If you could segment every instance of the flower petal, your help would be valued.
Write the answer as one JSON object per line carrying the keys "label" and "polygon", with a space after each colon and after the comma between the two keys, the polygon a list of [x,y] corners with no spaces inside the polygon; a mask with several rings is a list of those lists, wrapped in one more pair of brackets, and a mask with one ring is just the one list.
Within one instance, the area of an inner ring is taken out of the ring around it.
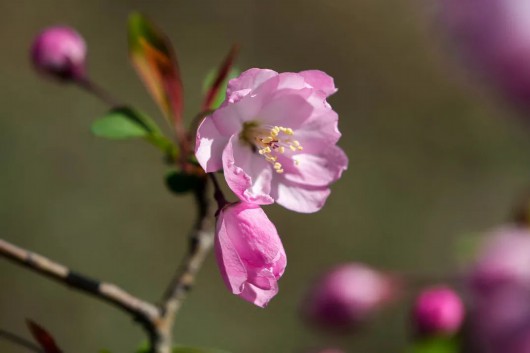
{"label": "flower petal", "polygon": [[303,94],[304,91],[283,90],[284,94],[278,94],[272,99],[266,102],[258,114],[258,119],[265,123],[273,125],[280,125],[286,127],[297,128],[310,118],[313,111],[313,107],[307,101]]}
{"label": "flower petal", "polygon": [[197,131],[195,153],[197,159],[202,168],[208,173],[217,171],[222,169],[222,153],[230,137],[222,134],[218,129],[211,117],[206,117],[200,125]]}
{"label": "flower petal", "polygon": [[243,299],[256,305],[261,307],[265,307],[270,301],[278,292],[279,288],[278,287],[277,280],[273,274],[268,270],[262,270],[259,274],[258,278],[256,278],[253,280],[260,282],[260,286],[253,283],[245,283],[243,286],[239,296]]}
{"label": "flower petal", "polygon": [[[303,185],[322,186],[326,186],[340,178],[343,171],[347,169],[348,159],[342,149],[334,145],[332,145],[327,148],[324,146],[322,151],[318,154],[312,154],[304,153],[296,154],[290,158],[283,157],[280,161],[285,171],[283,175],[286,179]],[[295,159],[297,164],[293,163]]]}
{"label": "flower petal", "polygon": [[338,129],[338,114],[329,107],[321,95],[315,94],[311,96],[309,101],[313,106],[313,112],[310,118],[308,118],[300,128],[296,130],[296,138],[304,148],[304,153],[319,154],[324,146],[328,146],[335,145],[340,138],[341,134]]}
{"label": "flower petal", "polygon": [[218,217],[215,246],[216,257],[223,278],[228,288],[235,294],[246,300],[259,306],[264,307],[278,292],[277,282],[285,270],[286,262],[286,257],[284,249],[275,227],[261,208],[257,205],[240,202],[224,207]]}
{"label": "flower petal", "polygon": [[300,184],[281,178],[275,178],[271,192],[271,196],[275,199],[277,203],[290,210],[302,213],[313,213],[319,211],[324,205],[326,200],[330,193],[329,187],[325,186],[313,186]]}
{"label": "flower petal", "polygon": [[221,219],[219,219],[216,226],[215,249],[216,257],[221,274],[225,283],[232,293],[237,294],[241,292],[240,288],[242,287],[248,277],[246,268],[230,238],[225,221]]}
{"label": "flower petal", "polygon": [[278,73],[272,70],[266,69],[253,68],[244,72],[238,77],[230,80],[228,84],[227,91],[227,97],[229,97],[233,94],[244,89],[247,93],[256,88],[269,79],[273,77],[278,75]]}
{"label": "flower petal", "polygon": [[333,78],[322,71],[318,70],[306,70],[308,71],[303,71],[299,73],[305,79],[306,83],[314,88],[323,92],[327,97],[337,92],[337,88],[335,86]]}
{"label": "flower petal", "polygon": [[251,147],[238,140],[240,136],[234,135],[230,139],[223,153],[222,159],[223,161],[224,175],[228,185],[235,194],[242,200],[250,203],[259,204],[272,204],[273,200],[270,195],[272,175],[272,167],[263,157],[253,152]]}

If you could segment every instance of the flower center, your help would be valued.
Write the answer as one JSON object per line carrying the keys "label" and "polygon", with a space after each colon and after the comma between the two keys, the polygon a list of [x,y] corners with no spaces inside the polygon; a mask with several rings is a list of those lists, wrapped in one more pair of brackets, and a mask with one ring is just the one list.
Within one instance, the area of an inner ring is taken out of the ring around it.
{"label": "flower center", "polygon": [[[240,138],[252,147],[270,163],[272,164],[276,172],[280,174],[284,172],[282,165],[278,160],[278,156],[290,150],[292,153],[301,151],[304,149],[297,140],[293,139],[294,133],[293,129],[280,126],[273,126],[261,125],[256,122],[245,122],[240,137]],[[295,165],[298,165],[298,161],[293,158]]]}

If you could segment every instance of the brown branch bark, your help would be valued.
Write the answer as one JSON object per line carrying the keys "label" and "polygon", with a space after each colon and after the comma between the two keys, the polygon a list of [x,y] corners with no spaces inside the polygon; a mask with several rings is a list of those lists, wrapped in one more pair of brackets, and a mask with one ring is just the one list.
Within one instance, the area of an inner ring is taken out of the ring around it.
{"label": "brown branch bark", "polygon": [[17,345],[25,348],[30,351],[38,353],[45,353],[43,350],[32,342],[28,340],[13,333],[4,330],[0,330],[0,338],[4,339]]}
{"label": "brown branch bark", "polygon": [[172,334],[175,318],[184,300],[194,284],[196,276],[213,244],[212,220],[214,219],[211,206],[206,195],[206,178],[202,187],[195,191],[198,214],[196,223],[190,235],[190,245],[189,250],[177,272],[170,282],[160,305],[156,305],[141,299],[131,294],[114,284],[101,282],[76,272],[57,262],[0,239],[0,256],[5,258],[78,291],[84,292],[121,309],[130,314],[138,322],[142,325],[148,335],[152,353],[171,353],[172,341]]}
{"label": "brown branch bark", "polygon": [[0,255],[15,263],[26,267],[71,288],[94,296],[131,314],[135,320],[142,324],[150,337],[155,335],[155,331],[154,323],[158,321],[160,317],[160,310],[154,305],[136,297],[114,284],[101,282],[84,275],[75,272],[63,265],[38,254],[29,251],[8,242],[0,238]]}
{"label": "brown branch bark", "polygon": [[162,318],[158,326],[158,331],[160,335],[155,348],[155,353],[167,353],[171,352],[171,346],[173,341],[172,334],[175,318],[184,301],[194,284],[196,276],[213,245],[213,240],[214,234],[212,230],[213,210],[209,201],[206,196],[206,179],[203,185],[195,194],[198,216],[196,223],[189,236],[189,251],[167,288],[161,303]]}

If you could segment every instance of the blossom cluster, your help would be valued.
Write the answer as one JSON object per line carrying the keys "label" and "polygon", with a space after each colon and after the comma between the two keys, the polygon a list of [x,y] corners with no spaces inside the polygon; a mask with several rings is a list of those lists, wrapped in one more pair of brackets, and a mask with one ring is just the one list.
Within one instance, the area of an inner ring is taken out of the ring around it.
{"label": "blossom cluster", "polygon": [[327,98],[337,91],[332,78],[323,72],[314,70],[297,73],[278,73],[271,70],[254,68],[247,71],[229,82],[225,101],[220,107],[203,120],[197,131],[195,154],[199,163],[207,173],[223,172],[226,183],[238,198],[238,202],[224,205],[218,214],[215,248],[218,263],[226,285],[236,295],[259,306],[265,306],[278,292],[277,282],[286,269],[286,255],[277,231],[260,206],[275,203],[295,212],[312,213],[321,209],[330,193],[330,184],[338,180],[348,164],[347,156],[336,144],[341,135],[338,129],[338,115],[327,102]]}

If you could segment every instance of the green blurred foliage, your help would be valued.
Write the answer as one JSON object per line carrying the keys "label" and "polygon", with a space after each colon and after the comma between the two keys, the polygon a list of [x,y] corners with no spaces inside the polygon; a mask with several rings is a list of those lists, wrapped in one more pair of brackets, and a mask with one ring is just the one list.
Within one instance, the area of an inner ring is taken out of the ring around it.
{"label": "green blurred foliage", "polygon": [[459,343],[456,337],[433,337],[431,338],[426,338],[417,340],[412,346],[412,348],[408,353],[457,353],[461,352]]}
{"label": "green blurred foliage", "polygon": [[[288,268],[280,283],[280,293],[265,310],[257,308],[228,293],[220,277],[213,256],[205,264],[196,286],[179,315],[175,333],[178,343],[194,346],[218,347],[234,353],[298,352],[302,347],[342,346],[349,351],[370,353],[403,351],[407,346],[408,307],[402,305],[386,311],[359,334],[341,337],[325,336],[303,325],[298,318],[298,305],[309,282],[326,267],[341,261],[364,261],[381,268],[440,275],[456,267],[454,252],[457,235],[486,229],[506,220],[519,192],[528,185],[530,172],[530,133],[506,106],[485,89],[473,87],[442,45],[417,1],[408,0],[264,1],[234,0],[219,1],[117,0],[54,0],[0,2],[2,56],[0,60],[0,165],[0,226],[2,237],[55,259],[91,276],[112,281],[147,299],[157,301],[187,247],[186,237],[194,219],[191,195],[175,198],[160,181],[166,170],[159,152],[133,140],[117,143],[93,137],[89,130],[92,118],[105,115],[106,106],[72,86],[66,86],[38,78],[28,64],[27,51],[33,36],[43,27],[58,23],[73,25],[86,37],[89,47],[89,68],[93,78],[123,100],[161,122],[160,114],[128,62],[126,24],[131,9],[148,14],[170,36],[179,57],[185,94],[185,117],[189,123],[200,109],[202,78],[221,61],[232,42],[242,44],[237,66],[243,69],[257,67],[286,71],[321,69],[334,76],[339,92],[329,100],[340,116],[341,145],[350,157],[350,168],[336,185],[323,211],[310,215],[295,214],[274,205],[265,209],[278,228],[288,255]],[[89,297],[71,291],[5,261],[0,261],[0,326],[27,336],[23,318],[30,317],[45,324],[61,343],[63,350],[90,353],[106,346],[112,352],[133,352],[144,336],[140,327],[119,311]],[[23,353],[21,349],[0,341],[0,352]]]}

